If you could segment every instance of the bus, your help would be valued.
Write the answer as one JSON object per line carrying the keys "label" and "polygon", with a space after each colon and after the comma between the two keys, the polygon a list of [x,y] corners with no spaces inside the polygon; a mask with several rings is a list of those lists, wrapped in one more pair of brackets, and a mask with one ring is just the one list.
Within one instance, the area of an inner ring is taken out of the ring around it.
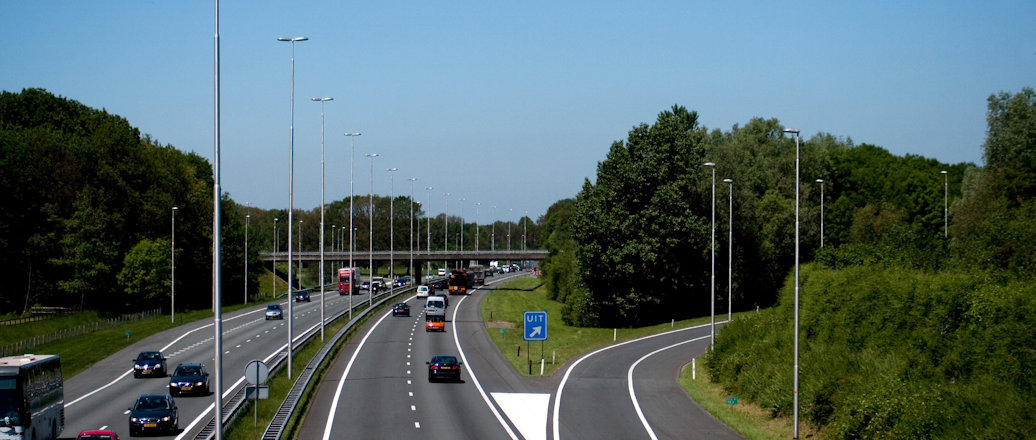
{"label": "bus", "polygon": [[359,294],[360,290],[360,284],[358,281],[358,270],[355,268],[341,268],[338,270],[339,276],[339,291],[340,295],[353,294]]}
{"label": "bus", "polygon": [[0,439],[54,439],[60,435],[65,424],[62,374],[59,355],[42,355],[26,354],[0,358]]}

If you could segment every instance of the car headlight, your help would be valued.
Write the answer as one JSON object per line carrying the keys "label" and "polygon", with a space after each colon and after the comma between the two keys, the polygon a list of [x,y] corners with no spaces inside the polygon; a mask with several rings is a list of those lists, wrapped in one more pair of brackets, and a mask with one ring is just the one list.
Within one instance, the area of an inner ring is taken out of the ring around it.
{"label": "car headlight", "polygon": [[203,381],[199,381],[194,385],[199,386],[203,386],[204,384],[204,382]]}
{"label": "car headlight", "polygon": [[129,418],[130,422],[136,423],[138,421],[137,418],[133,417]]}
{"label": "car headlight", "polygon": [[177,383],[175,382],[170,382],[169,385],[169,387],[174,388],[172,387],[177,387]]}
{"label": "car headlight", "polygon": [[167,416],[166,416],[162,418],[162,421],[166,422],[170,421],[171,417]]}

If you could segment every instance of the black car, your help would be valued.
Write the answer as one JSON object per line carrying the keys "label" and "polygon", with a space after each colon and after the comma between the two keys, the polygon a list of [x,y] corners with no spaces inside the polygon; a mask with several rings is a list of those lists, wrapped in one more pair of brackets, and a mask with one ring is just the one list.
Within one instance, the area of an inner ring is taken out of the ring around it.
{"label": "black car", "polygon": [[172,396],[165,394],[145,394],[138,397],[133,407],[129,408],[129,430],[131,436],[137,436],[144,432],[160,432],[175,433],[179,432],[178,423],[178,409]]}
{"label": "black car", "polygon": [[205,395],[209,395],[209,375],[202,364],[179,364],[169,380],[169,391],[171,395],[176,396],[185,393],[191,393]]}
{"label": "black car", "polygon": [[484,271],[484,277],[489,277],[494,276],[494,273],[492,269],[488,269]]}
{"label": "black car", "polygon": [[155,376],[160,377],[168,375],[166,359],[160,351],[146,351],[140,353],[134,361],[133,367],[134,377],[137,378],[144,376]]}
{"label": "black car", "polygon": [[433,357],[430,362],[427,362],[428,368],[428,378],[429,382],[435,381],[441,379],[447,379],[455,381],[460,381],[461,377],[461,365],[455,356],[441,355]]}
{"label": "black car", "polygon": [[297,302],[305,301],[307,302],[311,302],[311,299],[310,294],[308,290],[301,290],[296,293],[295,300]]}
{"label": "black car", "polygon": [[410,310],[409,305],[403,302],[399,302],[394,305],[392,309],[392,316],[410,316]]}
{"label": "black car", "polygon": [[283,319],[283,312],[279,304],[269,304],[265,312],[265,320],[276,319]]}

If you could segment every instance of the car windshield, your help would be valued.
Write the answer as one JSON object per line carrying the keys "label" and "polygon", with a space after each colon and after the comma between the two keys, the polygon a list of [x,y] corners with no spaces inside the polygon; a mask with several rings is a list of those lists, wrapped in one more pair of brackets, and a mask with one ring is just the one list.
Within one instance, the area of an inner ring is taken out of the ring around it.
{"label": "car windshield", "polygon": [[448,365],[452,365],[457,363],[456,357],[452,356],[435,356],[432,361],[433,364]]}
{"label": "car windshield", "polygon": [[197,375],[201,375],[200,367],[196,366],[182,366],[177,369],[174,375],[178,376]]}
{"label": "car windshield", "polygon": [[166,399],[162,397],[141,397],[137,402],[135,408],[137,410],[146,410],[165,409],[168,407]]}
{"label": "car windshield", "polygon": [[158,353],[154,352],[151,352],[147,353],[141,353],[138,357],[138,361],[143,361],[160,360],[162,356]]}
{"label": "car windshield", "polygon": [[279,311],[280,309],[281,308],[277,305],[271,305],[266,309],[269,311]]}

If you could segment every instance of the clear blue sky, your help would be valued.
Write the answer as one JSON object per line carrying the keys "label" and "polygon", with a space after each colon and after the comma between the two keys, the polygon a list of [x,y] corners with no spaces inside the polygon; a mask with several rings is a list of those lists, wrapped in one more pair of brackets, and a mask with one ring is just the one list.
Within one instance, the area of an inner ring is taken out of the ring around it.
{"label": "clear blue sky", "polygon": [[[296,43],[295,116],[295,208],[310,209],[320,206],[320,105],[309,98],[330,96],[336,99],[326,104],[326,201],[346,198],[349,191],[349,143],[343,132],[363,132],[356,140],[355,193],[370,193],[370,162],[362,155],[375,151],[374,193],[389,195],[388,167],[396,167],[394,193],[409,194],[411,177],[416,177],[415,196],[433,213],[442,212],[446,191],[451,215],[459,215],[462,196],[466,220],[474,220],[476,202],[481,202],[478,221],[542,215],[553,202],[575,195],[614,141],[624,139],[629,129],[677,103],[697,112],[706,127],[725,131],[754,117],[777,118],[786,126],[801,128],[805,138],[820,132],[880,146],[898,155],[917,154],[947,162],[982,162],[987,96],[1000,90],[1013,93],[1036,84],[1036,5],[1035,1],[713,2],[673,1],[374,2],[314,1],[222,1],[220,15],[222,118],[222,186],[236,201],[266,208],[287,208],[288,190],[290,44],[276,41],[279,36],[307,36],[310,41]],[[77,0],[2,2],[0,90],[15,91],[34,86],[119,115],[163,143],[213,158],[213,1]]]}

